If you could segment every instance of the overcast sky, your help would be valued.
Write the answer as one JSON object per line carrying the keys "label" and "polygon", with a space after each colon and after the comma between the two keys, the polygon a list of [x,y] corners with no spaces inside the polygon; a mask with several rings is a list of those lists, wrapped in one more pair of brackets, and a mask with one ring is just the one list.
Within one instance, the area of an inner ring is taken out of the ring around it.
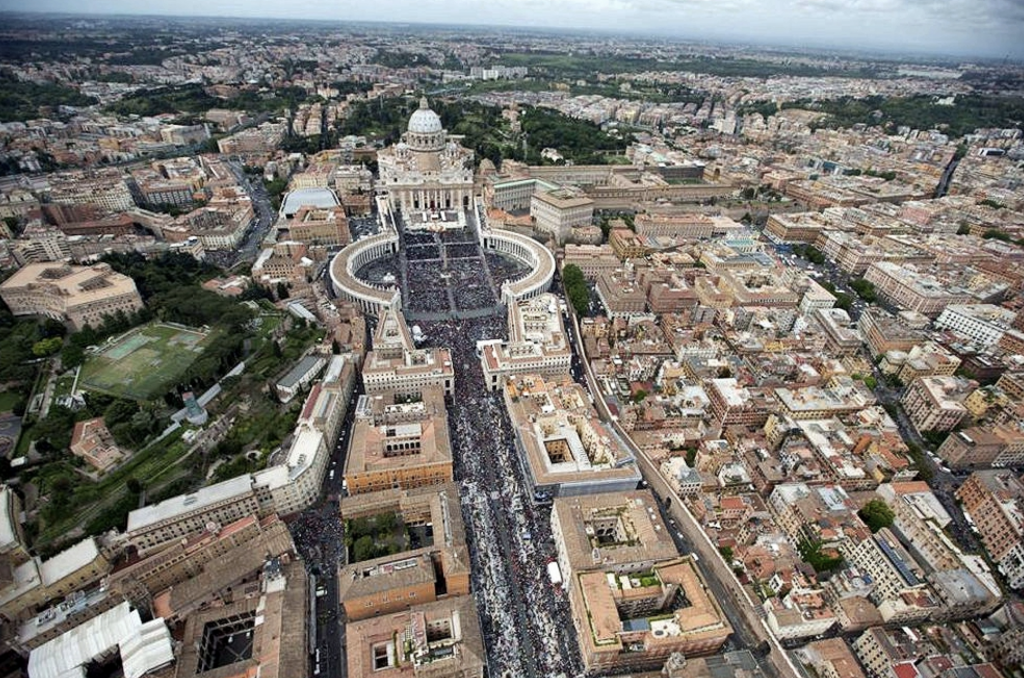
{"label": "overcast sky", "polygon": [[278,17],[341,20],[491,24],[519,26],[570,27],[656,32],[688,39],[733,39],[794,45],[878,48],[915,52],[1024,57],[1024,0],[379,0],[355,2],[351,0],[77,0],[0,0],[0,8],[7,10],[258,17]]}

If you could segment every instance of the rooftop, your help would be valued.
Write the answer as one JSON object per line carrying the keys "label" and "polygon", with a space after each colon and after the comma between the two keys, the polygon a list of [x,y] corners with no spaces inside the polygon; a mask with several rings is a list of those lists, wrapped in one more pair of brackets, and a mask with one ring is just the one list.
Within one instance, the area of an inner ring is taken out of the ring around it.
{"label": "rooftop", "polygon": [[244,496],[251,493],[251,476],[244,475],[202,488],[191,494],[178,495],[157,504],[134,510],[129,513],[126,532],[130,533],[142,530],[166,520],[172,519],[188,513],[204,509],[219,503]]}

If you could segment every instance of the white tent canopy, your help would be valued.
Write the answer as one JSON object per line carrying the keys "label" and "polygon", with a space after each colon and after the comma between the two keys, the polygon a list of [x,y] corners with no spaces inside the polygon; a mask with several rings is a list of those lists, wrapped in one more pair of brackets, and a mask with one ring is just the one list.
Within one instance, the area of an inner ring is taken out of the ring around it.
{"label": "white tent canopy", "polygon": [[143,624],[138,612],[131,609],[126,601],[87,621],[32,651],[29,658],[29,675],[33,678],[84,678],[86,664],[109,655],[120,649],[125,678],[138,678],[148,672],[169,664],[174,659],[170,635],[163,618]]}

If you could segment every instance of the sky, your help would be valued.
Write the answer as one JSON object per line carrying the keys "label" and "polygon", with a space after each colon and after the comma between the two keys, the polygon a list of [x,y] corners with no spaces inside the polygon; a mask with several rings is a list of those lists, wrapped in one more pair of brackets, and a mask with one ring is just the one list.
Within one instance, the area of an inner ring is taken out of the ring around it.
{"label": "sky", "polygon": [[795,46],[876,49],[918,53],[1024,58],[1024,0],[375,0],[371,2],[347,0],[76,0],[0,0],[0,10],[17,11],[293,18],[334,20],[477,24],[555,28],[568,27],[654,33],[686,39],[730,40]]}

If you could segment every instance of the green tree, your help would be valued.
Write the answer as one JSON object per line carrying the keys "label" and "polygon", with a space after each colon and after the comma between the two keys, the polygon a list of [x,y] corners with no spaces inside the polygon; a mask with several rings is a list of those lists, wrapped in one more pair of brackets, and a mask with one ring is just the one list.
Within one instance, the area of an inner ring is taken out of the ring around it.
{"label": "green tree", "polygon": [[802,559],[813,567],[817,573],[832,571],[837,569],[842,565],[843,559],[841,555],[825,554],[821,540],[812,541],[804,540],[798,544],[798,550]]}
{"label": "green tree", "polygon": [[359,562],[371,559],[375,556],[376,548],[373,538],[367,534],[356,539],[353,545],[353,557],[354,561]]}
{"label": "green tree", "polygon": [[569,301],[578,315],[585,316],[589,308],[590,298],[590,293],[584,276],[581,269],[572,263],[564,267],[562,271],[563,284],[564,284]]}
{"label": "green tree", "polygon": [[874,534],[884,527],[888,527],[892,525],[895,515],[893,509],[881,499],[872,499],[863,506],[858,513],[861,518]]}
{"label": "green tree", "polygon": [[634,404],[638,404],[644,400],[648,395],[647,391],[643,389],[638,389],[632,396],[632,400]]}
{"label": "green tree", "polygon": [[60,337],[52,337],[47,339],[43,339],[34,343],[32,347],[32,354],[38,357],[43,357],[51,355],[60,350],[64,340]]}

